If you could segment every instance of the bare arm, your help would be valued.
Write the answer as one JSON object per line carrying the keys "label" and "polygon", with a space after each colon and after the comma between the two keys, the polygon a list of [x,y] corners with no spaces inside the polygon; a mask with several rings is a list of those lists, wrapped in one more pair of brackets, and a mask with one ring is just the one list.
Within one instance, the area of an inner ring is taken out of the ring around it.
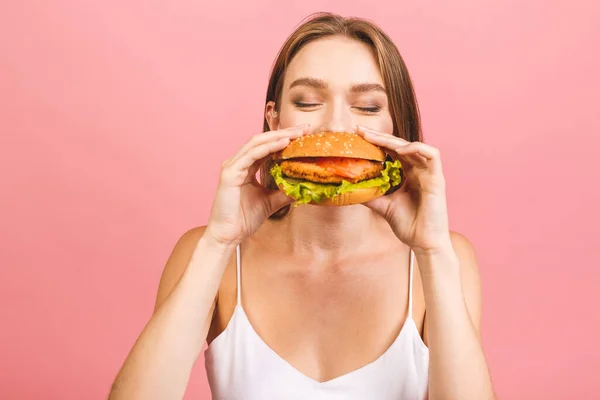
{"label": "bare arm", "polygon": [[417,254],[416,258],[421,272],[426,304],[426,314],[424,332],[425,341],[430,349],[429,396],[431,400],[459,399],[464,400],[491,400],[496,399],[481,342],[481,292],[478,268],[474,250],[468,240],[459,234],[452,233],[452,247],[434,254]]}
{"label": "bare arm", "polygon": [[235,247],[222,245],[203,235],[204,228],[197,228],[186,233],[177,243],[165,267],[158,292],[154,314],[140,335],[114,382],[109,398],[113,400],[124,399],[179,399],[183,398],[192,368],[203,347],[212,318],[216,297],[223,273]]}
{"label": "bare arm", "polygon": [[429,396],[432,400],[493,400],[495,396],[480,339],[480,285],[477,264],[473,249],[467,239],[458,234],[449,233],[448,214],[446,198],[446,186],[439,149],[418,141],[410,142],[404,139],[360,126],[359,133],[370,142],[387,148],[402,164],[406,179],[405,189],[373,200],[366,204],[385,218],[398,238],[414,250],[422,279],[426,308],[424,338],[430,349]]}
{"label": "bare arm", "polygon": [[165,268],[158,293],[154,313],[133,347],[113,384],[109,399],[114,400],[156,399],[167,400],[183,398],[192,368],[205,342],[216,304],[217,293],[224,271],[238,244],[255,232],[272,213],[293,201],[281,191],[270,191],[259,185],[255,176],[263,160],[270,154],[285,148],[290,141],[307,133],[308,125],[275,131],[271,131],[255,135],[231,158],[223,163],[219,184],[206,229],[189,231],[178,241]]}

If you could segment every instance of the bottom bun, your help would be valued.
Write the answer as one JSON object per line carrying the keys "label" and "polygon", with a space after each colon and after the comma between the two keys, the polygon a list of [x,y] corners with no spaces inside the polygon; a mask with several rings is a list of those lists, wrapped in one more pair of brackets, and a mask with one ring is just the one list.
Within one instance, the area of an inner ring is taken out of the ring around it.
{"label": "bottom bun", "polygon": [[[324,206],[344,206],[364,203],[371,200],[381,196],[384,194],[379,187],[368,187],[366,188],[360,188],[355,190],[351,192],[347,192],[325,200],[319,203],[313,202],[308,203],[308,204]],[[284,191],[283,190],[282,186],[279,186],[280,190]]]}

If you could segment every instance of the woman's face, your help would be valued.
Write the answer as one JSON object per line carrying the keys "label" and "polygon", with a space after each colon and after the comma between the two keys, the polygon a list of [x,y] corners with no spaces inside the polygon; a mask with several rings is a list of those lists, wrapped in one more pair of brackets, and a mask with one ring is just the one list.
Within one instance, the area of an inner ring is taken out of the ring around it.
{"label": "woman's face", "polygon": [[312,132],[329,131],[355,131],[357,125],[363,125],[382,132],[392,133],[393,125],[382,77],[371,48],[367,45],[358,41],[340,37],[330,37],[311,42],[300,50],[293,59],[288,67],[284,80],[279,113],[275,113],[275,103],[267,103],[266,116],[272,130],[281,129],[310,122]]}

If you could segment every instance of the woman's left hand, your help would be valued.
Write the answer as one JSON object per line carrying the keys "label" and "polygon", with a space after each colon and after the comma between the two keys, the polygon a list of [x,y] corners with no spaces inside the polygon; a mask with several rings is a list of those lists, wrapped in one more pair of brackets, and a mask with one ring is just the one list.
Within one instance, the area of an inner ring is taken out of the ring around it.
{"label": "woman's left hand", "polygon": [[394,158],[401,160],[404,177],[404,181],[401,188],[390,194],[372,200],[364,204],[385,218],[398,238],[416,252],[432,252],[443,249],[447,249],[451,245],[450,238],[445,190],[446,190],[439,150],[421,142],[410,142],[392,135],[361,126],[356,131],[366,140],[383,148]]}

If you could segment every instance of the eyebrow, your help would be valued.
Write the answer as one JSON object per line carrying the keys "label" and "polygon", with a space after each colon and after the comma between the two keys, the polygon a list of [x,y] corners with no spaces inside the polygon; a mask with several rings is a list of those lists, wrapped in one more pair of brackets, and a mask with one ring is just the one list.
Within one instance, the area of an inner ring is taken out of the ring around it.
{"label": "eyebrow", "polygon": [[328,85],[324,80],[317,78],[308,77],[304,77],[302,78],[296,79],[295,81],[291,83],[289,89],[291,89],[297,86],[304,86],[311,87],[317,89],[327,89]]}
{"label": "eyebrow", "polygon": [[[289,90],[297,86],[304,86],[313,88],[323,90],[328,88],[328,84],[323,80],[318,78],[310,77],[303,77],[305,78],[300,78],[291,83]],[[381,84],[375,83],[359,83],[361,84],[356,84],[351,87],[351,93],[361,93],[373,91],[377,91],[387,93],[385,89]]]}
{"label": "eyebrow", "polygon": [[386,91],[384,87],[380,84],[376,83],[362,83],[360,84],[352,85],[351,92],[356,93],[361,93],[373,91],[377,91],[381,92],[386,93]]}

